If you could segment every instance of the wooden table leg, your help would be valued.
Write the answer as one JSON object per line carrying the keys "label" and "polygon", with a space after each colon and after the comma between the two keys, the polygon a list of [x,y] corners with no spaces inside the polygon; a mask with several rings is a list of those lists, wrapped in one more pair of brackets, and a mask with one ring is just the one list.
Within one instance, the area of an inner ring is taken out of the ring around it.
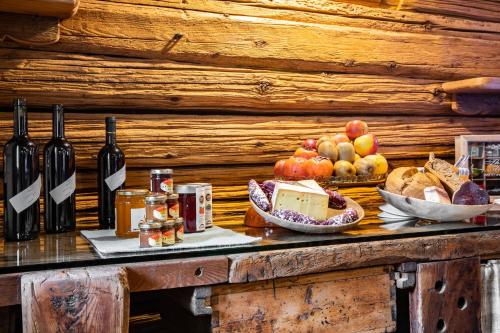
{"label": "wooden table leg", "polygon": [[21,278],[21,284],[23,333],[40,332],[93,332],[97,333],[128,332],[129,310],[129,289],[126,270],[122,268],[102,267],[72,269],[61,271],[46,271],[24,274]]}
{"label": "wooden table leg", "polygon": [[424,263],[417,265],[415,289],[410,294],[410,324],[412,333],[431,332],[465,332],[472,333],[481,332],[480,325],[480,262],[479,258],[468,258],[464,259],[438,262]]}

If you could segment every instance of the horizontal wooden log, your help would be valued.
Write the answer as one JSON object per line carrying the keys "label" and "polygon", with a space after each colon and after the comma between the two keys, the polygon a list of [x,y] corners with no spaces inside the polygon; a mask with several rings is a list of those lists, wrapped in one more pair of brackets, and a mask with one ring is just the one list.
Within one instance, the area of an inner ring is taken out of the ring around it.
{"label": "horizontal wooden log", "polygon": [[0,105],[9,106],[13,97],[25,96],[32,106],[45,107],[53,103],[62,103],[73,109],[154,109],[158,110],[173,109],[207,109],[261,112],[300,113],[350,114],[355,109],[364,113],[405,114],[409,112],[428,115],[451,114],[449,97],[439,92],[439,83],[431,80],[371,76],[367,75],[301,74],[276,71],[222,68],[166,62],[99,56],[91,56],[51,52],[39,52],[0,48]]}
{"label": "horizontal wooden log", "polygon": [[68,18],[75,14],[78,8],[79,0],[4,0],[0,2],[0,12],[9,12],[14,13],[56,17],[63,18]]}
{"label": "horizontal wooden log", "polygon": [[[124,150],[128,168],[211,166],[273,164],[278,159],[290,156],[306,137],[318,138],[322,135],[345,131],[344,125],[354,117],[315,117],[225,116],[189,116],[168,114],[158,115],[117,115],[117,129],[118,145]],[[388,159],[417,159],[426,158],[431,150],[441,157],[450,157],[454,155],[454,136],[469,134],[497,134],[500,118],[393,117],[364,116],[370,127],[370,131],[378,137],[381,151]],[[77,156],[77,169],[95,169],[98,151],[104,143],[104,114],[70,114],[66,116],[66,136],[74,145]],[[30,113],[29,125],[31,137],[41,146],[51,138],[51,122],[49,114]],[[0,142],[5,142],[10,138],[12,125],[11,114],[1,113],[0,118]]]}
{"label": "horizontal wooden log", "polygon": [[467,257],[499,254],[500,231],[489,231],[452,235],[436,236],[358,243],[354,249],[352,244],[326,246],[302,249],[292,249],[276,251],[267,251],[258,253],[229,255],[230,262],[229,283],[241,283],[262,280],[273,279],[279,277],[292,276],[343,269],[348,269],[366,266],[384,265],[412,261],[426,261],[447,260]]}
{"label": "horizontal wooden log", "polygon": [[[292,21],[253,16],[251,10],[244,16],[154,6],[136,5],[89,0],[82,2],[78,14],[61,23],[61,39],[57,46],[59,51],[175,60],[179,61],[238,67],[276,68],[299,71],[328,71],[385,75],[389,74],[419,77],[448,79],[490,75],[500,76],[500,71],[497,67],[500,57],[497,51],[500,45],[500,40],[437,35],[423,33],[395,32],[388,30],[372,29],[343,25]],[[477,60],[476,50],[481,50],[481,62]]]}
{"label": "horizontal wooden log", "polygon": [[[428,13],[432,13],[450,16],[469,18],[476,20],[483,21],[500,22],[500,9],[496,0],[477,0],[472,2],[465,0],[405,0],[403,3],[402,9]],[[391,4],[397,6],[399,0],[384,0],[383,3]]]}

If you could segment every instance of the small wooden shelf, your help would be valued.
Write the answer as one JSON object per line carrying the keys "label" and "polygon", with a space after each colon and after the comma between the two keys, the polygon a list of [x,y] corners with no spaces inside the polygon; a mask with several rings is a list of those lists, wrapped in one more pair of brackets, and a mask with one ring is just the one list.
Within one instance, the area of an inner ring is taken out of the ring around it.
{"label": "small wooden shelf", "polygon": [[4,12],[22,14],[26,14],[42,16],[48,16],[62,18],[68,18],[74,15],[77,11],[80,0],[0,0],[0,12]]}

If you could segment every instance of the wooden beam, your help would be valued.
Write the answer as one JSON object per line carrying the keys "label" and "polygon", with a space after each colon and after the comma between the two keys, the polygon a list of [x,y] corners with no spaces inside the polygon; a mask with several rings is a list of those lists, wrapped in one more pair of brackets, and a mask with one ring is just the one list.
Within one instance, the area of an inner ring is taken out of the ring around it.
{"label": "wooden beam", "polygon": [[477,77],[479,78],[474,78],[456,81],[444,82],[441,87],[443,91],[449,94],[454,93],[465,93],[469,94],[473,93],[482,94],[500,94],[500,77]]}
{"label": "wooden beam", "polygon": [[74,15],[77,11],[80,0],[2,0],[0,3],[0,12],[9,12],[14,13],[35,15],[44,16],[50,16],[62,18],[68,18]]}
{"label": "wooden beam", "polygon": [[265,280],[288,276],[295,276],[313,273],[375,265],[393,264],[410,261],[426,261],[447,260],[475,256],[480,256],[500,253],[498,246],[500,239],[500,231],[487,231],[452,235],[424,237],[359,243],[327,246],[309,248],[259,252],[257,253],[229,255],[230,264],[229,277],[229,283],[242,283],[254,281]]}
{"label": "wooden beam", "polygon": [[45,107],[53,103],[62,103],[72,108],[83,109],[153,109],[157,110],[176,109],[206,109],[260,112],[271,112],[302,114],[311,113],[334,114],[348,114],[355,110],[361,110],[365,113],[418,114],[434,115],[441,114],[450,115],[448,96],[438,93],[439,83],[435,80],[347,74],[343,75],[322,73],[312,74],[301,74],[288,72],[215,67],[125,58],[17,50],[0,48],[0,105],[9,106],[13,97],[26,96],[30,106]]}
{"label": "wooden beam", "polygon": [[417,265],[415,289],[410,294],[409,300],[410,306],[410,325],[412,333],[435,332],[481,332],[481,267],[479,257],[438,262],[423,263]]}
{"label": "wooden beam", "polygon": [[129,290],[126,271],[121,268],[101,267],[71,269],[64,271],[48,271],[23,274],[21,278],[22,311],[23,317],[23,332],[29,333],[48,332],[69,332],[67,331],[106,333],[110,332],[123,333],[128,332],[129,306]]}
{"label": "wooden beam", "polygon": [[[304,72],[323,71],[385,75],[399,75],[438,79],[460,78],[489,75],[500,76],[500,71],[497,67],[500,57],[497,51],[500,46],[500,40],[401,32],[395,33],[385,30],[361,28],[356,26],[290,21],[252,16],[251,10],[244,16],[144,5],[130,5],[90,0],[81,3],[79,12],[72,18],[62,22],[60,43],[56,46],[58,51],[162,59],[236,67],[271,68]],[[482,61],[477,63],[476,50],[481,50]]]}

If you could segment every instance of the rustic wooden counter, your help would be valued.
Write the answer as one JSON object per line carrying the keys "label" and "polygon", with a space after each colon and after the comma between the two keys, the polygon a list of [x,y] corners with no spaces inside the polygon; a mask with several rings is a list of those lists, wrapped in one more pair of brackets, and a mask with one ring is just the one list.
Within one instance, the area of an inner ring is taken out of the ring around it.
{"label": "rustic wooden counter", "polygon": [[[78,232],[55,235],[43,235],[37,240],[19,243],[0,242],[0,306],[22,305],[24,330],[28,332],[51,330],[57,326],[61,328],[76,327],[83,331],[122,332],[128,330],[130,293],[167,290],[171,303],[187,310],[193,318],[205,318],[204,324],[196,324],[195,331],[227,332],[232,331],[283,331],[290,321],[301,331],[313,328],[326,331],[333,329],[341,331],[394,331],[400,315],[406,310],[396,309],[396,284],[403,289],[413,288],[420,278],[415,273],[423,262],[437,262],[454,263],[454,259],[476,260],[465,264],[479,267],[479,259],[500,257],[500,216],[493,213],[466,223],[432,223],[425,221],[385,225],[375,219],[367,219],[357,228],[338,235],[306,235],[279,228],[252,228],[235,225],[232,229],[242,233],[263,238],[259,243],[245,246],[172,252],[118,255],[101,258]],[[104,315],[108,316],[110,321],[94,320]],[[468,308],[475,308],[471,299]],[[170,315],[179,309],[170,309]],[[194,319],[188,325],[198,322]]]}

